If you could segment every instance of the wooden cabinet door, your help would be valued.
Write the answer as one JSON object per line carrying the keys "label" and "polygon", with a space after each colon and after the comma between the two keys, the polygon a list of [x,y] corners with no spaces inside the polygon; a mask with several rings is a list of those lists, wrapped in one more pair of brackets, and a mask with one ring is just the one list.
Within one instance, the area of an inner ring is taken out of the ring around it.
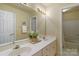
{"label": "wooden cabinet door", "polygon": [[34,54],[33,56],[42,56],[42,50],[40,50],[40,51]]}
{"label": "wooden cabinet door", "polygon": [[50,46],[50,51],[49,49],[50,53],[50,56],[55,56],[56,54],[56,41],[55,41],[51,43]]}
{"label": "wooden cabinet door", "polygon": [[56,54],[56,41],[55,41],[51,43],[38,52],[32,56],[55,56]]}
{"label": "wooden cabinet door", "polygon": [[50,52],[49,53],[49,48],[50,46],[49,45],[44,48],[43,49],[43,56],[49,56]]}

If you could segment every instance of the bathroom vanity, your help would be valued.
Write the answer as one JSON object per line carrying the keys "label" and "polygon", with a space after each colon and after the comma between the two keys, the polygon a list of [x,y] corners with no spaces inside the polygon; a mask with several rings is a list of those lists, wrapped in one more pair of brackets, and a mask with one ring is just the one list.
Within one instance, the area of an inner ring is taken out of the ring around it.
{"label": "bathroom vanity", "polygon": [[34,56],[55,56],[56,54],[56,40],[46,46],[42,49],[33,55]]}
{"label": "bathroom vanity", "polygon": [[[46,37],[46,39],[40,38],[39,38],[41,41],[35,44],[30,43],[29,40],[30,39],[25,39],[21,41],[15,42],[15,44],[6,45],[8,46],[5,48],[5,49],[0,47],[1,50],[2,48],[2,52],[0,49],[0,56],[55,56],[56,54],[56,37],[55,36],[51,37],[50,36]],[[17,45],[21,46],[17,49],[15,49],[13,48]]]}
{"label": "bathroom vanity", "polygon": [[[48,24],[50,26],[49,22],[45,20],[52,20],[45,14],[46,12],[46,10],[44,10],[45,8],[38,4],[31,4],[27,6],[27,4],[25,3],[15,3],[13,4],[0,4],[0,22],[1,20],[0,25],[0,56],[55,56],[56,54],[56,36],[49,36],[50,33],[51,35],[51,31],[49,29],[51,28],[48,28]],[[38,32],[40,38],[37,38],[41,41],[39,42],[38,42],[34,44],[31,42],[30,41],[28,37],[29,36],[28,33],[33,32],[31,31]],[[48,36],[47,35],[45,39],[44,40],[43,34],[47,34]],[[53,32],[52,35],[54,35]],[[24,38],[26,39],[21,39]]]}

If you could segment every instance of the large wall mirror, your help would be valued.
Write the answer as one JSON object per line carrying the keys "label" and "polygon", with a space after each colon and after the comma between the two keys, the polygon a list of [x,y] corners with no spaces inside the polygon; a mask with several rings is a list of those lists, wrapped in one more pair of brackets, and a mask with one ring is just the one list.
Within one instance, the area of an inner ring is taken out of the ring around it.
{"label": "large wall mirror", "polygon": [[33,15],[37,15],[34,13],[34,10],[31,10],[33,9],[28,7],[28,10],[27,7],[23,6],[21,6],[25,8],[24,9],[20,8],[21,7],[15,4],[0,4],[0,46],[2,46],[13,42],[17,40],[22,40],[27,38],[28,36],[28,32],[32,31],[37,32],[37,17]]}
{"label": "large wall mirror", "polygon": [[39,26],[39,19],[41,19],[41,17],[37,15],[37,11],[36,13],[33,9],[23,5],[22,8],[16,4],[0,4],[0,46],[5,45],[9,43],[11,43],[17,40],[17,41],[20,40],[26,39],[28,36],[28,32],[35,31],[33,32],[38,32],[40,29],[38,29],[40,26],[41,30],[42,30],[42,26],[41,28],[42,25]]}

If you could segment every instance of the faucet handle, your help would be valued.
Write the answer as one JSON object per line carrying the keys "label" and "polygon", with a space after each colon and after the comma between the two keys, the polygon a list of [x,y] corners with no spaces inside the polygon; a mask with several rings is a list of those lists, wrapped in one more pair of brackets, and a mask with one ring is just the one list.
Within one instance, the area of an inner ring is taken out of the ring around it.
{"label": "faucet handle", "polygon": [[21,48],[19,47],[21,46],[17,45],[13,48],[16,49]]}

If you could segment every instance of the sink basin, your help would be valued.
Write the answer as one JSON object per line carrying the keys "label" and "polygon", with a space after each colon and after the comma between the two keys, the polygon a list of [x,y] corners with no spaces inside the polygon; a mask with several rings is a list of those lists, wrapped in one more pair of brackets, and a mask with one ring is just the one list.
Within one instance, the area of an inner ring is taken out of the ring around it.
{"label": "sink basin", "polygon": [[10,56],[20,56],[24,54],[24,52],[26,56],[29,52],[30,54],[31,48],[29,47],[21,47],[23,48],[13,49],[9,55]]}

